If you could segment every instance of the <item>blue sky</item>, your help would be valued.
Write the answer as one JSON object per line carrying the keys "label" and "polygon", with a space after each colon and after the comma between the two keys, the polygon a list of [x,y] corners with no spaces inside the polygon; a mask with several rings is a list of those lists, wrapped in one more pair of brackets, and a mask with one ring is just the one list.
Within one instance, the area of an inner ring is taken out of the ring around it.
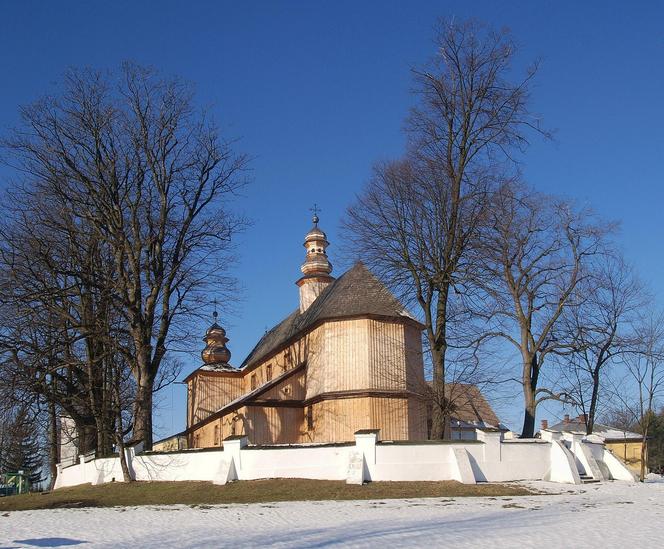
{"label": "blue sky", "polygon": [[[50,2],[8,1],[0,3],[0,132],[17,123],[17,107],[55,89],[64,70],[71,66],[114,68],[128,58],[195,82],[199,103],[211,106],[226,134],[239,139],[237,147],[252,156],[252,182],[236,206],[252,218],[254,224],[240,239],[240,263],[234,269],[245,291],[236,314],[221,319],[227,328],[234,363],[239,364],[262,333],[295,308],[298,294],[295,284],[303,257],[302,239],[310,224],[310,206],[315,202],[322,206],[321,223],[331,242],[330,258],[337,267],[344,244],[338,236],[339,219],[367,178],[372,162],[398,155],[403,145],[402,124],[411,102],[409,69],[432,56],[431,29],[437,17],[475,17],[499,27],[509,26],[521,46],[516,67],[541,59],[531,106],[557,134],[553,143],[536,139],[522,160],[525,177],[540,189],[573,197],[602,215],[623,222],[619,241],[645,280],[652,285],[660,301],[663,291],[662,226],[664,131],[664,4],[653,2],[491,2],[344,1],[328,2]],[[184,387],[176,384],[162,394],[157,436],[184,428]],[[501,409],[505,422],[519,429],[521,409],[516,405]],[[184,367],[187,372],[199,365],[194,355]]]}

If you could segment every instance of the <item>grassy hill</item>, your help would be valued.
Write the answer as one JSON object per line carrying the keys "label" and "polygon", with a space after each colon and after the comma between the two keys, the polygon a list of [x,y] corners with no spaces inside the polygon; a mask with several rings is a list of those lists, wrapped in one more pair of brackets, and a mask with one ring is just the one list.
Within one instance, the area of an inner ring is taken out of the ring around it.
{"label": "grassy hill", "polygon": [[205,505],[286,501],[386,499],[431,497],[490,496],[505,496],[526,495],[534,493],[521,486],[502,484],[488,484],[466,485],[454,481],[434,482],[373,482],[361,486],[349,485],[342,481],[331,481],[296,479],[272,479],[252,481],[240,481],[221,486],[206,482],[152,482],[112,483],[95,486],[89,484],[68,488],[64,488],[48,493],[37,493],[0,498],[0,512],[35,509],[182,504],[191,505]]}

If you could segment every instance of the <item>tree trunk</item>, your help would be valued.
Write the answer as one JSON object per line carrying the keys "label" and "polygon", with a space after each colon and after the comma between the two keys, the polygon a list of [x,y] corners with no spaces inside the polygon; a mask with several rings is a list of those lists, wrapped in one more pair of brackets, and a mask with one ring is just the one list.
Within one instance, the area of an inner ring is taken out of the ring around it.
{"label": "tree trunk", "polygon": [[56,411],[54,402],[49,401],[48,405],[49,419],[49,467],[50,477],[49,490],[53,490],[57,475],[57,464],[59,460],[58,429]]}
{"label": "tree trunk", "polygon": [[445,368],[445,354],[443,349],[433,347],[431,353],[433,365],[432,394],[431,402],[432,410],[432,423],[430,437],[433,440],[449,439],[451,436],[451,424],[449,400],[446,395]]}
{"label": "tree trunk", "polygon": [[447,347],[446,330],[447,312],[449,285],[443,285],[438,292],[435,321],[429,316],[428,338],[431,352],[433,375],[432,382],[433,402],[431,440],[451,439],[451,420],[450,415],[451,409],[446,387],[446,353]]}
{"label": "tree trunk", "polygon": [[538,372],[537,365],[537,358],[534,354],[529,360],[524,360],[523,384],[524,400],[525,405],[524,414],[524,420],[522,429],[521,438],[533,438],[535,430],[536,405],[536,399],[537,377]]}
{"label": "tree trunk", "polygon": [[588,412],[586,420],[586,434],[589,435],[593,432],[595,418],[597,406],[599,391],[599,370],[597,369],[593,374],[593,387],[591,397],[590,406]]}
{"label": "tree trunk", "polygon": [[77,425],[78,441],[78,454],[86,454],[96,450],[96,429],[93,418],[90,422],[81,425]]}
{"label": "tree trunk", "polygon": [[647,446],[647,442],[649,426],[646,426],[643,433],[641,452],[640,475],[640,481],[644,483],[647,469],[647,461],[648,457]]}
{"label": "tree trunk", "polygon": [[119,374],[117,374],[113,382],[114,386],[114,398],[115,402],[114,406],[116,431],[115,429],[115,436],[117,448],[119,454],[124,483],[125,482],[132,482],[135,480],[132,475],[128,465],[124,440],[124,430],[122,416],[122,409]]}
{"label": "tree trunk", "polygon": [[133,441],[138,442],[143,442],[143,450],[151,450],[153,441],[152,428],[153,381],[147,381],[138,385],[135,400],[134,426],[133,433]]}

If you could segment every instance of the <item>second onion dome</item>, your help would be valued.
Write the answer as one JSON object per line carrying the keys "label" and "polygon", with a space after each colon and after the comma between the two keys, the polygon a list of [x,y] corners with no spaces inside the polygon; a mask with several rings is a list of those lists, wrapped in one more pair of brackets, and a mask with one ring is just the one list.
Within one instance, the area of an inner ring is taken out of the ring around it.
{"label": "second onion dome", "polygon": [[204,363],[209,365],[218,364],[228,365],[232,354],[225,344],[230,340],[226,336],[226,331],[217,322],[217,313],[215,309],[213,314],[214,322],[207,331],[203,340],[207,344],[201,354],[202,359]]}

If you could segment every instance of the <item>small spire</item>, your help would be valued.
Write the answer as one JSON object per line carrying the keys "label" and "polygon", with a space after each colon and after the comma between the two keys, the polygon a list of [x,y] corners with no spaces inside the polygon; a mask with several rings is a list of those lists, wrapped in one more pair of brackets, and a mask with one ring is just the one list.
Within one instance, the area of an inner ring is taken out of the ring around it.
{"label": "small spire", "polygon": [[217,301],[216,296],[213,300],[213,322],[216,323],[218,315],[217,308]]}
{"label": "small spire", "polygon": [[317,225],[319,221],[319,218],[317,214],[321,211],[317,204],[315,202],[312,208],[309,210],[313,212],[312,222],[313,220],[314,226],[318,226]]}

